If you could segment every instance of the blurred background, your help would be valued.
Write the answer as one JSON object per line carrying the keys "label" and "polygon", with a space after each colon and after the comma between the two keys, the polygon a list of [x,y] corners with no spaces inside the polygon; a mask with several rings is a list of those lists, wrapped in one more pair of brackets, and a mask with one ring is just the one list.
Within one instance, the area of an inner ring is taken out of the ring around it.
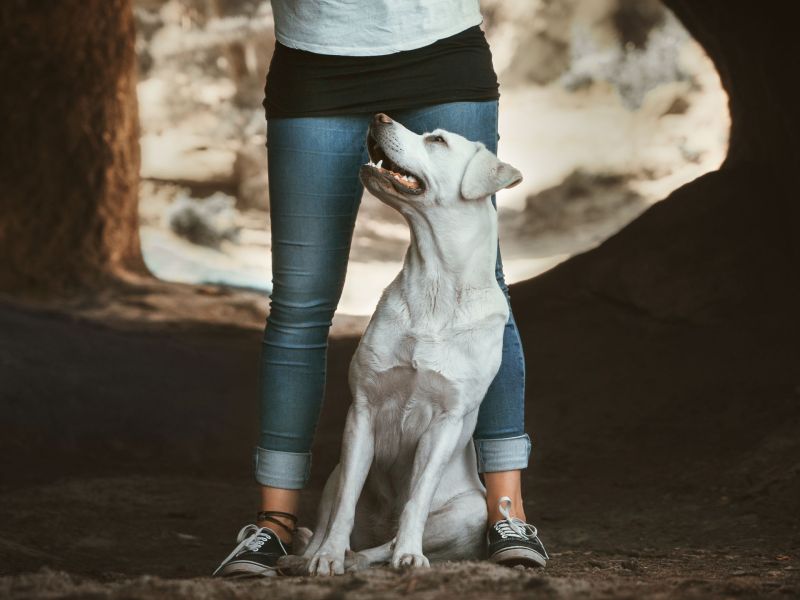
{"label": "blurred background", "polygon": [[[795,74],[800,45],[791,3],[709,0],[485,0],[481,9],[501,85],[499,154],[524,172],[524,184],[499,194],[500,241],[526,363],[526,429],[534,439],[530,467],[524,471],[525,509],[554,559],[543,574],[479,565],[442,565],[425,574],[378,570],[334,580],[276,580],[236,585],[208,579],[256,508],[258,490],[252,479],[252,449],[257,435],[260,359],[270,283],[270,210],[262,97],[274,40],[269,3],[255,0],[9,0],[0,3],[0,113],[4,116],[0,151],[0,455],[0,598],[409,598],[718,598],[800,598],[800,205],[797,201],[800,101]],[[314,444],[311,480],[299,511],[301,524],[312,525],[323,484],[337,461],[349,399],[348,366],[380,291],[397,271],[408,240],[408,226],[390,209],[366,195],[358,217],[345,291],[329,337],[325,397]]]}
{"label": "blurred background", "polygon": [[[525,280],[603,241],[673,190],[720,165],[726,154],[730,125],[726,95],[710,59],[669,10],[656,0],[482,0],[485,29],[500,82],[500,156],[524,172],[523,184],[498,195],[501,249],[508,283]],[[142,158],[139,213],[142,249],[147,266],[160,279],[189,283],[218,283],[267,292],[271,291],[269,205],[266,148],[266,123],[262,105],[265,76],[275,43],[270,2],[255,0],[135,0]],[[408,240],[408,227],[395,211],[365,192],[357,222],[340,314],[371,315],[381,292],[399,270]]]}

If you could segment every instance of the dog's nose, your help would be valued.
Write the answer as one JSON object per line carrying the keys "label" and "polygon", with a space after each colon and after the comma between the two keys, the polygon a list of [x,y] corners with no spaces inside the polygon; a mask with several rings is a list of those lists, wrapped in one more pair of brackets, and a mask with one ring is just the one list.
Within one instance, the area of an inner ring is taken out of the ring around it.
{"label": "dog's nose", "polygon": [[374,115],[373,121],[375,125],[387,124],[391,124],[393,122],[391,118],[387,115],[383,113],[378,113]]}

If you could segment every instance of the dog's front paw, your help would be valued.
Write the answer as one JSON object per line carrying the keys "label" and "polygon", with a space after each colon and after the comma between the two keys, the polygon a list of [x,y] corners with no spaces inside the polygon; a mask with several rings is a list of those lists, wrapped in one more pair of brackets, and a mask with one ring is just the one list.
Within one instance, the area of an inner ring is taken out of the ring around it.
{"label": "dog's front paw", "polygon": [[337,552],[320,550],[313,556],[308,564],[307,572],[311,575],[327,576],[334,575],[342,575],[345,571],[344,567],[345,557],[345,551]]}
{"label": "dog's front paw", "polygon": [[392,559],[392,566],[396,568],[415,568],[430,567],[429,561],[423,554],[407,553],[395,553]]}

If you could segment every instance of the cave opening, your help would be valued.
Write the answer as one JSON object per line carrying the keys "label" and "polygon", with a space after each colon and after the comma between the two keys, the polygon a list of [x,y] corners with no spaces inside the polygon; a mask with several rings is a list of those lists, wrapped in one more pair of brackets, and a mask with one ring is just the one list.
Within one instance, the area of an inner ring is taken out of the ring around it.
{"label": "cave opening", "polygon": [[[501,247],[507,283],[522,281],[546,271],[571,256],[596,246],[678,187],[719,166],[725,157],[730,124],[726,96],[711,60],[673,14],[659,0],[598,2],[506,2],[483,0],[485,30],[501,85],[499,155],[523,171],[523,184],[498,196]],[[142,164],[140,202],[140,232],[145,261],[157,278],[188,283],[217,283],[267,292],[271,291],[269,213],[263,109],[263,78],[274,44],[269,3],[171,1],[137,3]],[[367,193],[361,201],[339,313],[370,315],[381,292],[400,268],[410,232],[402,217]]]}

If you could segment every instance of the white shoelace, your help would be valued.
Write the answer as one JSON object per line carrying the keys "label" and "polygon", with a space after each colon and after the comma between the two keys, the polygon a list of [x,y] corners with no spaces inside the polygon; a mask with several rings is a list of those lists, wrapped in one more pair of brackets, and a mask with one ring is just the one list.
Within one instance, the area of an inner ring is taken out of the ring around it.
{"label": "white shoelace", "polygon": [[275,534],[270,530],[263,527],[260,528],[252,524],[248,524],[242,528],[237,536],[238,545],[234,549],[222,562],[212,574],[213,577],[228,561],[244,549],[252,551],[258,551]]}
{"label": "white shoelace", "polygon": [[529,539],[538,536],[538,531],[536,527],[516,517],[510,517],[510,510],[512,503],[510,497],[504,496],[499,499],[498,509],[505,520],[499,521],[495,524],[495,528],[502,538]]}

